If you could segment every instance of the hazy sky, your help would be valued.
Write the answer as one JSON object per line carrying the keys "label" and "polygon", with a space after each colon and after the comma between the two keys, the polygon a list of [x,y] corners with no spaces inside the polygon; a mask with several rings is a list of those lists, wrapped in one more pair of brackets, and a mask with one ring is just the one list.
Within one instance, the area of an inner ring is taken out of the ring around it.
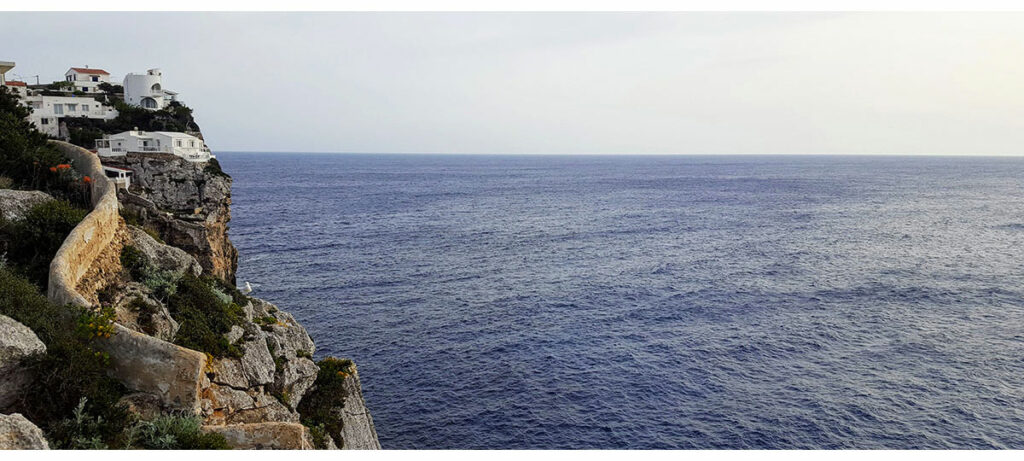
{"label": "hazy sky", "polygon": [[118,84],[125,73],[161,67],[165,85],[192,108],[209,144],[216,151],[515,153],[1024,153],[1024,13],[547,13],[277,13],[255,14],[128,13],[0,13],[0,59],[18,62],[7,78],[58,80],[70,65],[100,67],[112,73]]}

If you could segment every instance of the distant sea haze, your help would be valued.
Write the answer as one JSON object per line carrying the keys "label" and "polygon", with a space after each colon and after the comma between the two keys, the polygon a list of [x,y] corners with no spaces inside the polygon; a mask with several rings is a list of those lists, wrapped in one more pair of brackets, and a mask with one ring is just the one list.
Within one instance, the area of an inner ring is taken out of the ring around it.
{"label": "distant sea haze", "polygon": [[230,236],[240,251],[239,283],[253,282],[257,294],[292,312],[318,342],[318,354],[354,358],[384,448],[1024,448],[1024,159],[972,157],[676,156],[667,157],[565,156],[321,155],[225,153],[218,157],[235,182]]}

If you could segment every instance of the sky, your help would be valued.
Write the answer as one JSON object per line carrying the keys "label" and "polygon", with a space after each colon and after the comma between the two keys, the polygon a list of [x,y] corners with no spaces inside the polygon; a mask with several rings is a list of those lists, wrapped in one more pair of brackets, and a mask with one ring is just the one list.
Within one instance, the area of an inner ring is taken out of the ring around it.
{"label": "sky", "polygon": [[0,59],[18,63],[8,79],[58,81],[71,65],[107,69],[119,84],[125,74],[161,67],[165,88],[178,92],[180,100],[191,107],[213,151],[411,153],[599,154],[706,154],[751,153],[796,154],[1024,154],[1024,13],[146,13],[0,13]]}

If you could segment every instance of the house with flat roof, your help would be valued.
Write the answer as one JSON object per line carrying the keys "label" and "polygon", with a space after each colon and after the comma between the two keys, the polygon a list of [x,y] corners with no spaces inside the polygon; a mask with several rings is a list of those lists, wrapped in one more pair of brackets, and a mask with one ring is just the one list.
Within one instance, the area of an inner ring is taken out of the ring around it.
{"label": "house with flat roof", "polygon": [[59,129],[60,119],[70,117],[80,117],[101,120],[110,120],[117,117],[118,111],[90,97],[68,95],[64,96],[51,96],[37,94],[29,96],[24,96],[21,101],[33,110],[27,119],[34,124],[37,130],[53,137],[59,137]]}
{"label": "house with flat roof", "polygon": [[97,154],[102,157],[115,157],[124,156],[129,153],[157,153],[172,154],[193,162],[206,162],[215,157],[201,139],[185,133],[177,132],[150,132],[134,130],[106,136],[95,141],[95,146]]}
{"label": "house with flat roof", "polygon": [[3,85],[6,80],[5,74],[9,71],[15,67],[15,62],[5,61],[0,61],[0,85]]}

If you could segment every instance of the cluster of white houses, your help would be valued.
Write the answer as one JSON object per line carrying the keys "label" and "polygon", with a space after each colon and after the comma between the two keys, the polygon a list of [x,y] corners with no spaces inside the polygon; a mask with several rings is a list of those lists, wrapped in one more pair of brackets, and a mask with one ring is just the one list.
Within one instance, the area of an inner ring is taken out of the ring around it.
{"label": "cluster of white houses", "polygon": [[[0,84],[19,96],[24,104],[32,109],[29,119],[39,131],[52,137],[60,137],[60,119],[78,117],[100,120],[112,120],[118,116],[117,110],[95,98],[105,92],[100,86],[105,83],[110,84],[110,74],[105,70],[86,67],[71,67],[66,73],[58,89],[54,91],[54,85],[30,85],[23,81],[8,80],[5,74],[16,66],[14,62],[0,61]],[[174,154],[191,161],[204,162],[214,157],[202,140],[189,134],[174,132],[150,132],[131,130],[96,140],[96,153],[102,157],[112,157],[123,156],[129,152]],[[162,88],[162,72],[158,69],[151,69],[143,74],[128,73],[123,80],[123,99],[127,104],[152,110],[162,109],[177,100],[177,93]],[[128,175],[123,171],[108,171],[108,176],[124,179]]]}

